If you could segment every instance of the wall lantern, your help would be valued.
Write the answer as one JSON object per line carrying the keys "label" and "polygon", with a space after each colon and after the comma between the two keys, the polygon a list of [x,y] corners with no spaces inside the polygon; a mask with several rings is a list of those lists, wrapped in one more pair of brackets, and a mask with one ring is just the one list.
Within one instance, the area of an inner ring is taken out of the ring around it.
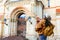
{"label": "wall lantern", "polygon": [[6,23],[7,21],[6,17],[4,20],[4,24],[9,25]]}

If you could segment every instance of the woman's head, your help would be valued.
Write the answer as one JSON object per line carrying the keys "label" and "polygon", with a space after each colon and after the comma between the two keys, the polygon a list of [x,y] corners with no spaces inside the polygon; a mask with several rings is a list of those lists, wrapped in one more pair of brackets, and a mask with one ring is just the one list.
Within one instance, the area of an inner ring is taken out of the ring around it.
{"label": "woman's head", "polygon": [[39,23],[41,19],[37,16],[36,18],[37,22],[38,23]]}
{"label": "woman's head", "polygon": [[45,19],[45,24],[46,26],[50,26],[51,24],[50,20],[51,22],[51,17],[48,15],[44,15],[43,19]]}
{"label": "woman's head", "polygon": [[51,21],[51,16],[47,14],[46,13],[43,17],[43,18],[48,20]]}

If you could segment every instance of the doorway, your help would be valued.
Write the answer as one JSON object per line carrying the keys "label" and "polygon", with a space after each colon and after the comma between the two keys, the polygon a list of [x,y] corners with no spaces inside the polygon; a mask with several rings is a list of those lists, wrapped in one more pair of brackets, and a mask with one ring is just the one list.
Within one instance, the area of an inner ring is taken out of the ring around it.
{"label": "doorway", "polygon": [[[15,36],[16,34],[18,37],[21,37],[20,35],[24,36],[24,37],[22,37],[22,39],[29,39],[30,40],[30,39],[33,39],[36,40],[36,39],[33,38],[37,38],[37,37],[35,37],[36,33],[34,29],[35,28],[35,24],[36,22],[34,17],[36,16],[31,12],[25,8],[23,7],[18,7],[13,10],[10,16],[10,18],[11,20],[10,20],[10,25],[11,27],[10,27],[10,34],[12,37],[13,35]],[[33,25],[30,25],[30,23],[29,20],[26,21],[24,22],[21,19],[20,17],[21,15],[26,14],[26,16],[29,16],[32,18],[31,20]],[[25,23],[24,27],[22,27],[23,25],[20,25],[20,24],[24,24]],[[19,22],[21,20],[21,22]],[[24,37],[26,37],[24,38]],[[21,22],[22,22],[22,23]],[[31,30],[30,30],[31,29]]]}
{"label": "doorway", "polygon": [[24,13],[19,13],[17,16],[17,36],[21,36],[25,37],[26,35],[26,24],[25,17],[22,17],[23,14],[26,14]]}

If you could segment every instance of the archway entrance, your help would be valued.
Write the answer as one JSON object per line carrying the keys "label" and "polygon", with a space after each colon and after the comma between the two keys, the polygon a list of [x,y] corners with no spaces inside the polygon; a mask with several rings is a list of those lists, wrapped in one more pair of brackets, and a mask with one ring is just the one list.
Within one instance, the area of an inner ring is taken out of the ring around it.
{"label": "archway entrance", "polygon": [[25,37],[26,35],[26,24],[25,17],[21,16],[26,13],[21,12],[23,13],[19,13],[17,16],[17,20],[18,18],[17,23],[17,36],[21,36]]}
{"label": "archway entrance", "polygon": [[[35,37],[35,33],[33,33],[33,32],[36,32],[34,31],[35,23],[33,20],[36,20],[34,19],[35,15],[26,9],[26,8],[23,7],[18,7],[16,8],[12,11],[10,18],[11,19],[9,25],[10,25],[10,35],[13,36],[15,35],[19,36],[19,35],[22,35],[27,38],[30,39],[30,38]],[[33,19],[31,21],[33,21],[33,24],[30,24],[30,22],[29,21],[25,21],[24,20],[22,21],[21,18],[19,18],[22,14],[26,14],[26,16],[30,16]],[[22,22],[22,25],[21,25],[21,22]],[[30,30],[32,28],[32,30]],[[31,35],[33,36],[31,37]],[[18,21],[21,21],[21,22]],[[24,26],[22,27],[22,26]],[[25,33],[27,33],[25,34]],[[28,36],[30,36],[28,37]],[[23,21],[24,21],[24,22]],[[26,24],[25,24],[26,23]],[[24,24],[24,25],[23,25]],[[23,29],[23,30],[22,29]],[[32,32],[32,33],[31,32]],[[23,35],[24,34],[24,35]],[[29,37],[30,37],[30,38]]]}

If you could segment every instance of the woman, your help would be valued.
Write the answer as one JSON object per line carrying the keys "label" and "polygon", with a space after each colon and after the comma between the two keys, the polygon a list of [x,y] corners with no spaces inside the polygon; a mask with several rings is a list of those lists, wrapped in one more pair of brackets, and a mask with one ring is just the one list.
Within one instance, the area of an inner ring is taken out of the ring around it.
{"label": "woman", "polygon": [[47,26],[51,25],[51,21],[50,23],[51,17],[49,16],[44,16],[42,20],[36,25],[36,31],[39,35],[39,40],[46,40],[47,38],[48,37],[44,35],[44,31],[43,31]]}

